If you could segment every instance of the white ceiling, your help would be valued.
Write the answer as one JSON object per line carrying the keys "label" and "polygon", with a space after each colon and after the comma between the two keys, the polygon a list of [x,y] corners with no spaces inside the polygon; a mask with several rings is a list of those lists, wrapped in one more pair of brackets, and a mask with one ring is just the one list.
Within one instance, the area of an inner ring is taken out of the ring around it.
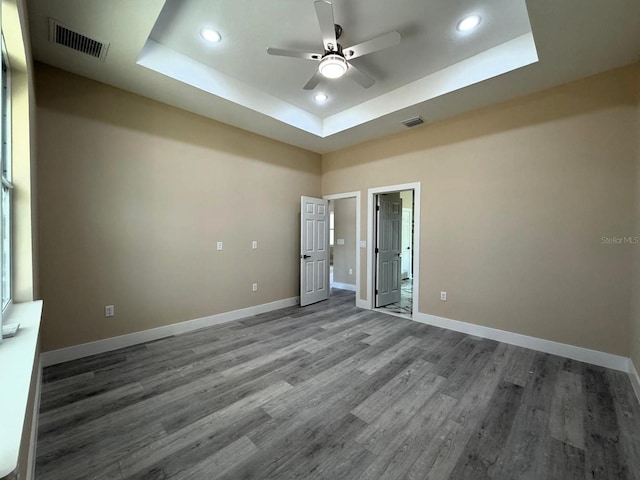
{"label": "white ceiling", "polygon": [[[634,62],[640,58],[640,0],[528,0],[455,0],[402,0],[392,3],[379,0],[333,0],[335,21],[345,29],[340,41],[346,47],[397,29],[403,37],[400,45],[353,60],[353,64],[376,79],[376,84],[367,90],[347,78],[322,81],[312,93],[301,88],[318,68],[316,62],[266,55],[267,46],[322,53],[322,43],[312,0],[166,0],[30,0],[29,9],[34,59],[269,137],[323,154],[383,135],[406,130],[399,122],[418,115],[430,122]],[[111,45],[104,62],[49,41],[49,17],[82,34]],[[481,15],[481,25],[472,33],[460,34],[454,25],[469,12]],[[223,40],[214,46],[203,41],[198,32],[207,25],[222,33]],[[320,90],[330,97],[324,105],[317,105],[311,97]]]}
{"label": "white ceiling", "polygon": [[[282,0],[270,2],[251,0],[239,0],[212,2],[208,0],[167,0],[150,37],[155,41],[252,87],[269,93],[317,116],[324,118],[383,94],[503,43],[530,32],[524,0],[493,0],[489,6],[478,7],[475,0],[463,0],[455,2],[407,0],[400,3],[401,8],[391,8],[388,0],[333,0],[334,20],[345,29],[339,41],[345,48],[394,30],[401,32],[402,40],[400,45],[356,59],[353,63],[376,79],[376,84],[367,90],[348,78],[332,80],[326,79],[314,90],[329,94],[330,100],[321,106],[312,100],[313,94],[301,88],[318,68],[318,62],[268,56],[265,50],[269,46],[323,54],[322,41],[312,0]],[[476,34],[460,34],[455,27],[458,20],[469,12],[479,13],[484,21]],[[224,41],[212,46],[202,39],[199,33],[204,26],[212,26],[224,35]]]}

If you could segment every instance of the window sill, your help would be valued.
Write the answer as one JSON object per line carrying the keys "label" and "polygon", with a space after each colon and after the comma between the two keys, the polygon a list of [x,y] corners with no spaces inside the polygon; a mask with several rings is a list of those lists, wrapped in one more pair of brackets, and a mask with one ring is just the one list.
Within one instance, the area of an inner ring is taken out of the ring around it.
{"label": "window sill", "polygon": [[20,323],[20,328],[16,336],[3,340],[0,344],[0,474],[0,480],[13,478],[18,466],[21,442],[26,415],[32,376],[36,354],[42,309],[42,301],[15,304],[5,319],[5,323]]}

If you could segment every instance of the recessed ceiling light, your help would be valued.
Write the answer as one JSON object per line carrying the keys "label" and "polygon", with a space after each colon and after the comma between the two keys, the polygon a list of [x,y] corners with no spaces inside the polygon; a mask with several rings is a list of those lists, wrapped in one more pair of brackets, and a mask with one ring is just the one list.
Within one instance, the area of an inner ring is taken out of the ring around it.
{"label": "recessed ceiling light", "polygon": [[461,20],[457,25],[457,29],[462,32],[466,32],[472,30],[478,26],[481,20],[480,16],[476,15],[470,15]]}
{"label": "recessed ceiling light", "polygon": [[314,95],[314,100],[319,103],[322,103],[328,100],[328,96],[325,94],[321,93]]}
{"label": "recessed ceiling light", "polygon": [[221,35],[216,31],[212,29],[208,28],[203,28],[200,33],[202,37],[203,38],[209,42],[214,43],[218,43],[221,39]]}

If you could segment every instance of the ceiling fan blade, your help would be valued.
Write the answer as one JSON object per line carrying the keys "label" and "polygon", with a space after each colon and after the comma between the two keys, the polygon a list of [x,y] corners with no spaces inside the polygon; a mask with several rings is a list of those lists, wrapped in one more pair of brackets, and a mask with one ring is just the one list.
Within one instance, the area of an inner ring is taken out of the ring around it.
{"label": "ceiling fan blade", "polygon": [[402,36],[396,30],[375,38],[350,47],[343,50],[345,57],[349,60],[371,53],[399,44]]}
{"label": "ceiling fan blade", "polygon": [[333,8],[331,3],[323,0],[314,1],[314,4],[325,50],[337,50],[337,44],[334,21]]}
{"label": "ceiling fan blade", "polygon": [[349,77],[364,88],[368,88],[372,86],[375,82],[372,78],[351,64],[349,66],[345,75]]}
{"label": "ceiling fan blade", "polygon": [[318,85],[320,81],[323,77],[318,70],[316,72],[307,83],[303,88],[305,90],[312,90]]}
{"label": "ceiling fan blade", "polygon": [[322,57],[322,54],[312,53],[303,52],[294,50],[282,49],[269,47],[266,52],[270,55],[288,57],[319,61]]}

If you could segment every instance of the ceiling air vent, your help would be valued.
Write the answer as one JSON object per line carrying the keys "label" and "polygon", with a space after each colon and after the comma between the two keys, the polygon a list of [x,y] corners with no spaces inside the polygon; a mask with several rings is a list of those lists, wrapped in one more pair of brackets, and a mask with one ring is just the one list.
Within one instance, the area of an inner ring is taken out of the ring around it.
{"label": "ceiling air vent", "polygon": [[416,126],[424,123],[424,120],[420,117],[415,117],[404,121],[401,123],[407,127],[414,127]]}
{"label": "ceiling air vent", "polygon": [[62,25],[55,20],[49,18],[49,38],[52,43],[64,46],[104,61],[109,47],[109,44],[88,37],[72,30]]}

